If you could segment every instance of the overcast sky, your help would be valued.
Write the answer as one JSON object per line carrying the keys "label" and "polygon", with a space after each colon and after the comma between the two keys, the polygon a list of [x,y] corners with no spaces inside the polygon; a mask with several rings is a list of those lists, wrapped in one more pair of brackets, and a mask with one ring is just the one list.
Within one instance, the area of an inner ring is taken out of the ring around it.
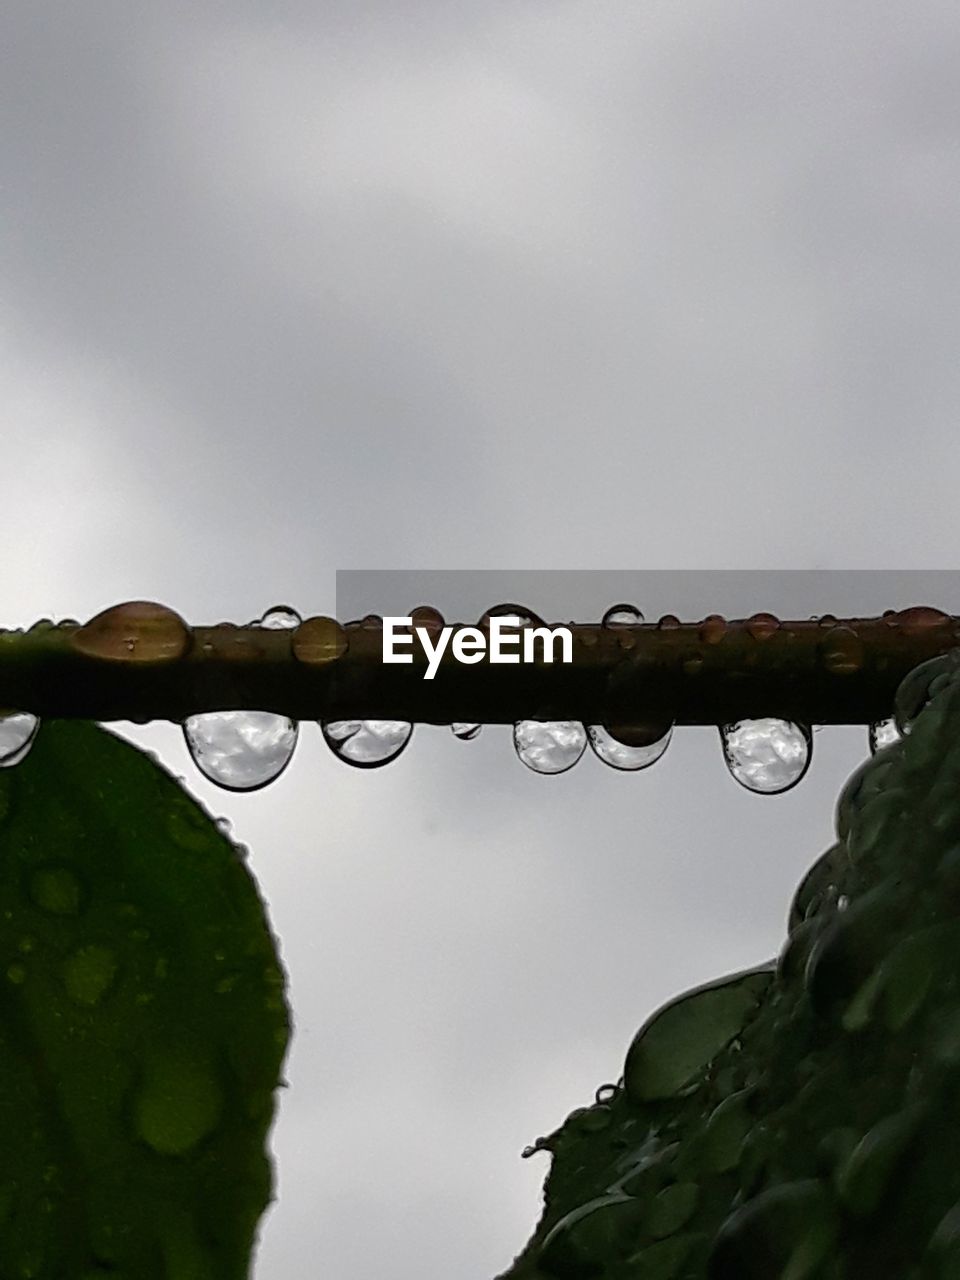
{"label": "overcast sky", "polygon": [[[960,16],[954,3],[524,3],[254,3],[10,0],[0,11],[0,372],[3,478],[0,626],[89,615],[123,598],[160,599],[195,623],[250,620],[281,600],[307,614],[333,610],[336,568],[930,569],[955,565],[960,259]],[[560,778],[536,777],[512,756],[507,728],[487,728],[473,744],[424,727],[394,766],[365,773],[334,760],[310,724],[287,773],[254,796],[221,793],[197,777],[176,726],[116,727],[152,747],[247,844],[281,939],[297,1024],[275,1136],[280,1199],[265,1221],[256,1280],[491,1279],[522,1248],[538,1216],[546,1155],[522,1162],[518,1152],[618,1075],[632,1034],[657,1003],[695,983],[767,958],[779,948],[792,886],[831,840],[835,794],[865,751],[866,730],[823,729],[804,783],[781,797],[752,797],[727,776],[713,729],[678,730],[664,760],[640,775],[616,774],[591,757]],[[638,604],[648,614],[738,613],[742,596],[703,574],[680,610],[663,575]],[[960,612],[958,600],[861,577],[831,580],[855,613],[928,602]],[[747,606],[799,617],[818,611],[787,576]],[[557,616],[587,620],[606,602],[571,599]]]}

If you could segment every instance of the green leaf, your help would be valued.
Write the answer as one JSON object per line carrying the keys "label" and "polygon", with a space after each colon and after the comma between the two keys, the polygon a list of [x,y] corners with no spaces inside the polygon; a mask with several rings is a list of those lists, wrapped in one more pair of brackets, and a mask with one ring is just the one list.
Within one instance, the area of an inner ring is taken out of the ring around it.
{"label": "green leaf", "polygon": [[283,973],[258,889],[239,852],[208,815],[151,756],[89,722],[46,722],[24,761],[0,776],[0,1276],[44,1280],[245,1280],[259,1219],[271,1197],[272,1167],[265,1147],[290,1026]]}
{"label": "green leaf", "polygon": [[901,685],[896,698],[905,734],[861,765],[846,782],[835,808],[836,840],[802,881],[789,916],[790,936],[773,975],[703,986],[656,1011],[630,1043],[620,1090],[606,1102],[607,1123],[591,1132],[572,1119],[539,1145],[553,1152],[541,1220],[531,1240],[501,1280],[583,1277],[592,1280],[943,1280],[960,1277],[960,818],[960,649],[921,667]]}

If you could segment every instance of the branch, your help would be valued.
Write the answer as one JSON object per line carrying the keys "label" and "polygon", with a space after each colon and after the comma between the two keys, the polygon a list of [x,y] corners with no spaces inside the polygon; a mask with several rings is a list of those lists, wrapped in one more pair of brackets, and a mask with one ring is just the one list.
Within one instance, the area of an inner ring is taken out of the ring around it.
{"label": "branch", "polygon": [[[41,621],[26,631],[0,631],[0,706],[51,718],[179,722],[197,712],[238,709],[268,710],[299,720],[392,719],[423,723],[513,723],[520,719],[573,720],[587,724],[632,725],[654,736],[662,723],[714,725],[772,715],[804,724],[871,724],[891,716],[896,686],[911,668],[960,644],[960,618],[919,606],[873,618],[779,621],[768,613],[730,621],[716,615],[687,624],[668,614],[657,622],[624,625],[568,624],[573,634],[573,662],[466,665],[455,660],[449,645],[433,680],[425,680],[426,660],[417,644],[412,665],[384,665],[379,617],[342,625],[326,617],[310,617],[291,630],[229,624],[190,627],[170,608],[146,602],[130,602],[106,610],[87,623]],[[415,610],[415,624],[436,631],[444,622],[434,610]]]}

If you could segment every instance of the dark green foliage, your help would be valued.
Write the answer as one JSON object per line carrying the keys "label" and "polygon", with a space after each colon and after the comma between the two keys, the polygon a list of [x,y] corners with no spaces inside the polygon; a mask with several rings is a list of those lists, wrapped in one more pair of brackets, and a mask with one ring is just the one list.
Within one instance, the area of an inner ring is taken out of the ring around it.
{"label": "dark green foliage", "polygon": [[604,1103],[605,1124],[587,1123],[599,1107],[576,1111],[557,1132],[537,1144],[553,1151],[543,1216],[532,1240],[506,1275],[511,1280],[571,1277],[598,1280],[951,1280],[960,1277],[960,663],[951,654],[918,667],[902,684],[896,707],[905,737],[865,762],[849,779],[837,804],[837,841],[816,863],[798,889],[775,974],[757,970],[750,998],[718,1000],[704,993],[741,990],[744,982],[699,989],[649,1018],[631,1046],[619,1091]]}
{"label": "dark green foliage", "polygon": [[259,1218],[270,1199],[272,1172],[265,1144],[290,1027],[282,971],[257,888],[238,851],[200,806],[146,754],[91,723],[47,722],[24,761],[0,776],[0,1277],[35,1280],[245,1280]]}

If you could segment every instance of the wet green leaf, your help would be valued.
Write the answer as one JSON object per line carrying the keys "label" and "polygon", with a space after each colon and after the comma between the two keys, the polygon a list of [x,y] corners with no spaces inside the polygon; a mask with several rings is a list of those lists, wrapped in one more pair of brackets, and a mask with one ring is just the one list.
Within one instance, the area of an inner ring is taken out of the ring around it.
{"label": "wet green leaf", "polygon": [[289,1032],[284,976],[256,884],[237,849],[175,779],[136,747],[89,723],[47,722],[23,763],[0,772],[0,1197],[0,1275],[49,1280],[90,1275],[119,1280],[244,1280],[248,1275],[257,1224],[271,1196],[272,1168],[265,1146]]}
{"label": "wet green leaf", "polygon": [[865,761],[844,784],[834,812],[838,839],[804,876],[788,917],[789,937],[775,969],[751,991],[728,981],[702,986],[656,1011],[635,1036],[624,1067],[624,1090],[611,1103],[612,1117],[602,1133],[556,1146],[544,1191],[544,1215],[530,1243],[500,1280],[540,1280],[548,1234],[608,1188],[621,1190],[636,1201],[638,1225],[623,1206],[624,1234],[607,1240],[597,1235],[588,1260],[595,1280],[960,1280],[960,834],[960,666],[955,655],[928,663],[903,685],[898,700],[906,736]]}

